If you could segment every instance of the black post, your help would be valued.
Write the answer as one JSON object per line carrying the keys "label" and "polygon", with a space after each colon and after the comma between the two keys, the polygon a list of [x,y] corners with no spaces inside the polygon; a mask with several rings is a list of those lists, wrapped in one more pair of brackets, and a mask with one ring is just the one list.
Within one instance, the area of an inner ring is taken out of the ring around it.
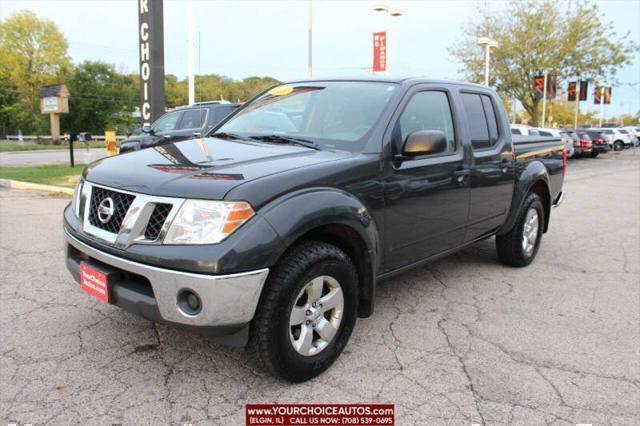
{"label": "black post", "polygon": [[163,0],[138,0],[139,26],[140,77],[141,111],[141,126],[149,126],[165,112],[164,73],[164,49],[163,26]]}
{"label": "black post", "polygon": [[73,169],[74,165],[74,154],[73,145],[76,140],[77,140],[77,136],[75,132],[69,132],[68,134],[69,144],[70,164]]}

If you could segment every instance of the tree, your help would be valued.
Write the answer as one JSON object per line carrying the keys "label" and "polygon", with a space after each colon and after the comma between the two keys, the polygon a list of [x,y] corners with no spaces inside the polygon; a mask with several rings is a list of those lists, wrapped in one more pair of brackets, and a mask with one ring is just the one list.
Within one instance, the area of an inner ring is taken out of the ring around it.
{"label": "tree", "polygon": [[11,97],[10,92],[16,94],[9,104],[3,104],[2,110],[12,110],[11,121],[3,121],[3,124],[11,126],[11,130],[16,131],[19,127],[24,131],[44,131],[48,128],[47,118],[39,112],[39,91],[44,84],[59,83],[72,68],[67,53],[68,45],[63,35],[52,21],[38,18],[36,14],[30,11],[22,11],[10,16],[0,23],[0,83],[0,96],[3,100]]}
{"label": "tree", "polygon": [[139,99],[139,95],[135,82],[137,76],[119,74],[113,65],[98,61],[86,61],[77,66],[66,82],[69,93],[69,114],[62,115],[62,129],[76,132],[85,131],[100,133],[107,129],[112,129],[116,130],[120,127],[131,127],[133,123],[132,112]]}
{"label": "tree", "polygon": [[520,0],[512,0],[500,11],[484,9],[465,27],[463,39],[450,49],[450,54],[463,65],[462,71],[468,79],[477,82],[484,81],[484,52],[476,43],[478,37],[485,36],[497,41],[499,46],[491,51],[491,85],[508,98],[518,99],[532,119],[534,124],[538,123],[539,110],[541,100],[534,97],[534,76],[545,69],[556,74],[559,84],[569,78],[596,81],[601,78],[610,83],[614,82],[616,72],[620,67],[630,64],[634,53],[638,51],[638,46],[626,35],[618,38],[614,30],[615,24],[603,22],[598,7],[583,1],[571,2]]}

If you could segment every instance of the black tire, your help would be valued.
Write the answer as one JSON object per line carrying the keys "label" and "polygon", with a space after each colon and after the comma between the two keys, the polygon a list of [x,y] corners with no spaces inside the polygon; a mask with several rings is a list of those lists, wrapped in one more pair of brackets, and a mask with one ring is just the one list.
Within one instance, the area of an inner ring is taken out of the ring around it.
{"label": "black tire", "polygon": [[[515,225],[509,233],[502,235],[496,237],[496,245],[498,257],[502,263],[516,267],[523,267],[529,265],[535,258],[541,243],[544,223],[544,209],[542,201],[539,195],[535,193],[529,193],[526,198],[516,220]],[[525,229],[525,220],[530,209],[535,209],[538,215],[537,236],[531,252],[527,253],[523,246],[523,236]]]}
{"label": "black tire", "polygon": [[622,151],[624,148],[624,143],[621,141],[617,141],[615,142],[614,143],[614,151]]}
{"label": "black tire", "polygon": [[595,158],[600,154],[597,152],[592,152],[591,154],[591,158]]}
{"label": "black tire", "polygon": [[[259,365],[275,376],[290,382],[301,382],[312,378],[320,374],[332,365],[347,344],[355,324],[357,316],[358,296],[358,282],[356,269],[352,261],[342,250],[331,244],[315,241],[305,241],[288,250],[272,271],[264,287],[255,316],[251,324],[250,339],[250,347],[253,351],[255,360]],[[290,315],[300,293],[310,281],[319,276],[330,276],[339,282],[343,295],[344,306],[340,323],[332,340],[318,354],[305,356],[297,352],[290,338]]]}

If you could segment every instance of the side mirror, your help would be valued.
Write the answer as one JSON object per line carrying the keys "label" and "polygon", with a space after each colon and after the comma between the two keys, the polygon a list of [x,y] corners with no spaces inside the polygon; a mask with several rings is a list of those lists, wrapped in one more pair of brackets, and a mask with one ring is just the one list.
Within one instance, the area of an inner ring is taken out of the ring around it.
{"label": "side mirror", "polygon": [[402,160],[410,160],[418,156],[438,154],[445,152],[447,147],[446,135],[442,131],[434,130],[419,130],[408,135],[402,146],[402,153],[396,156],[397,159]]}

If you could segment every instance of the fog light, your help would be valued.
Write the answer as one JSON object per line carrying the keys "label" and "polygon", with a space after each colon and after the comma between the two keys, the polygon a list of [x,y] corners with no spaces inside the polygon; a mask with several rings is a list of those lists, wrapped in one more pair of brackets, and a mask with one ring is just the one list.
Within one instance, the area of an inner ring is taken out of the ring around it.
{"label": "fog light", "polygon": [[201,300],[197,294],[191,290],[185,289],[180,292],[177,297],[177,304],[180,311],[184,314],[188,316],[194,316],[200,313],[202,306]]}

